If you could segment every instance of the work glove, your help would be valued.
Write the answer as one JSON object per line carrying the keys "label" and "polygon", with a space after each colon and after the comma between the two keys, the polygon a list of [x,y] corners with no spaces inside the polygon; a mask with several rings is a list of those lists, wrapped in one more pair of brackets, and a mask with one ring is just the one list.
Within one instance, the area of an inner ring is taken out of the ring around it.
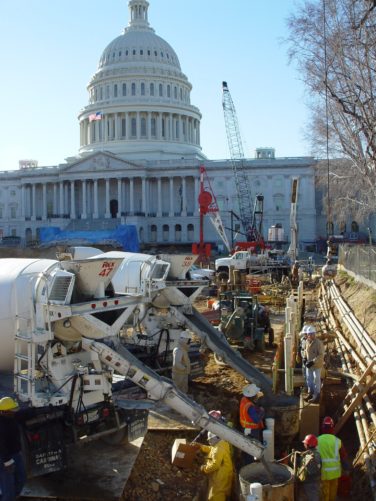
{"label": "work glove", "polygon": [[312,361],[308,361],[310,362],[306,362],[306,366],[307,368],[311,368],[314,364],[314,362]]}

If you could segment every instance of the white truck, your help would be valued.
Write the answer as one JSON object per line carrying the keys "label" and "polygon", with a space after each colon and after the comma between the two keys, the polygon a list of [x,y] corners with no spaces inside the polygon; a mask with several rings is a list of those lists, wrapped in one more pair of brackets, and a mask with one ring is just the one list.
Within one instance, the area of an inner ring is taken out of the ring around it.
{"label": "white truck", "polygon": [[[160,376],[131,352],[130,348],[136,344],[144,344],[146,351],[156,344],[161,353],[169,343],[171,350],[183,327],[199,332],[200,319],[192,310],[192,300],[205,284],[186,281],[182,279],[191,262],[190,256],[180,264],[153,256],[110,253],[83,259],[56,260],[42,259],[0,259],[0,320],[1,324],[0,379],[0,394],[15,396],[21,404],[20,419],[29,474],[35,476],[58,470],[65,467],[67,445],[110,435],[115,438],[125,430],[129,430],[131,438],[145,432],[147,409],[156,401],[161,400],[199,426],[213,432],[249,454],[261,458],[263,454],[263,446],[212,418],[204,408],[176,389],[171,380]],[[114,393],[113,384],[115,375],[122,375],[127,388]],[[219,349],[225,352],[232,349],[220,338]],[[250,376],[254,372],[250,366],[243,365],[242,370]],[[212,331],[207,337],[208,344],[215,348]],[[181,271],[181,276],[176,276],[173,269]]]}
{"label": "white truck", "polygon": [[230,269],[239,270],[245,273],[261,274],[270,272],[278,278],[285,274],[288,274],[290,267],[289,259],[281,252],[267,249],[258,255],[245,250],[236,252],[232,255],[222,258],[215,259],[215,268],[217,275],[220,280],[228,280],[230,273]]}

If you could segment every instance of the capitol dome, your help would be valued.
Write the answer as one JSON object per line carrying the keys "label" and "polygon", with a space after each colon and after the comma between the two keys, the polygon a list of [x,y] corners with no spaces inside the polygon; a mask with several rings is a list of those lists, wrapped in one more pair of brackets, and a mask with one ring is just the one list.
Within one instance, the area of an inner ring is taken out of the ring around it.
{"label": "capitol dome", "polygon": [[148,12],[149,2],[145,0],[129,0],[130,21],[123,33],[107,45],[100,58],[97,71],[88,84],[89,104],[79,113],[80,131],[80,155],[106,150],[127,159],[195,158],[203,158],[200,145],[200,111],[190,103],[190,94],[192,87],[185,74],[181,70],[180,62],[173,48],[150,27],[148,20]]}

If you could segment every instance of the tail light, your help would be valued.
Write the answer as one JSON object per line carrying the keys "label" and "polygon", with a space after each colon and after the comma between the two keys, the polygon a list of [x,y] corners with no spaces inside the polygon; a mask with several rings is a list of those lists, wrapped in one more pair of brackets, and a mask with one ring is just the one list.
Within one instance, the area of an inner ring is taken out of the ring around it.
{"label": "tail light", "polygon": [[107,407],[106,407],[102,409],[102,417],[105,418],[109,417],[110,413],[110,409]]}

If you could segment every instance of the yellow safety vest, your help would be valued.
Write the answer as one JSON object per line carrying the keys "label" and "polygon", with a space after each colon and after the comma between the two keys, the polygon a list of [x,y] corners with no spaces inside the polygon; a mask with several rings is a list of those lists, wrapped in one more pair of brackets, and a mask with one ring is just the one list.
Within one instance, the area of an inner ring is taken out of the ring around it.
{"label": "yellow safety vest", "polygon": [[321,480],[332,480],[341,477],[341,464],[339,451],[341,447],[341,440],[332,434],[323,434],[318,437],[318,449],[321,456],[322,463],[321,476]]}

